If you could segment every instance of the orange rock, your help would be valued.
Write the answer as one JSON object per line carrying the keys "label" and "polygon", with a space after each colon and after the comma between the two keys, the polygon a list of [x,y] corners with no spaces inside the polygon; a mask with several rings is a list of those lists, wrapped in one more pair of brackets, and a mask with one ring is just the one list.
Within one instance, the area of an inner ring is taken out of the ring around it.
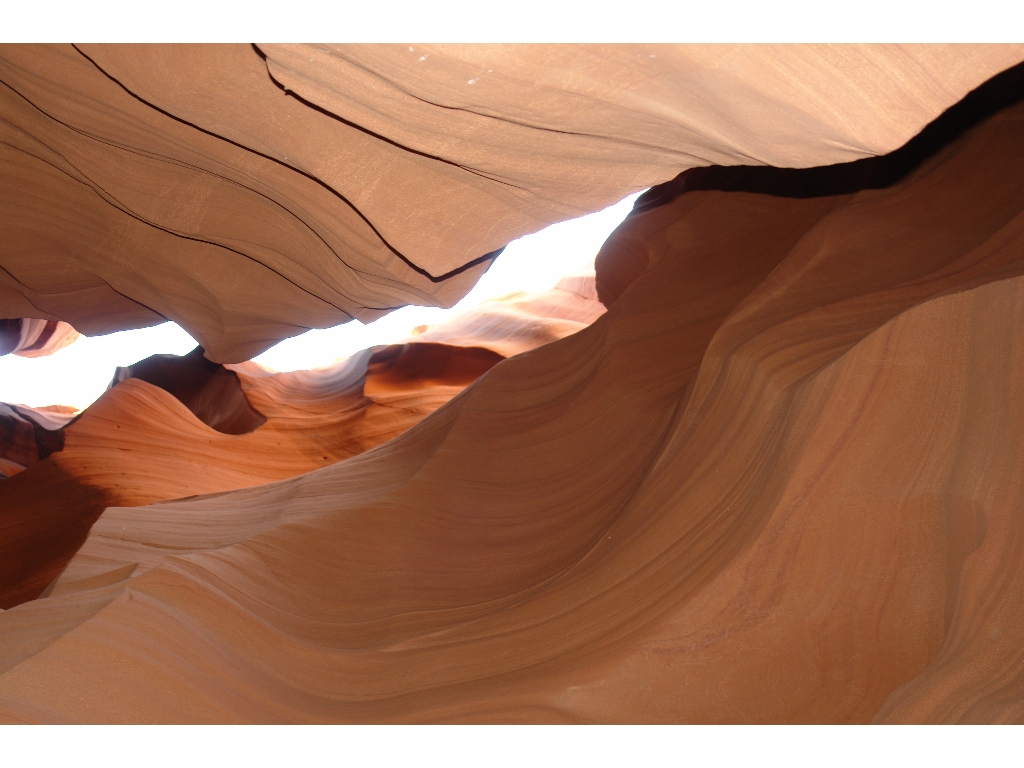
{"label": "orange rock", "polygon": [[[0,613],[0,719],[24,722],[1021,722],[1024,718],[1024,552],[1024,344],[1024,68],[995,79],[881,163],[795,170],[739,168],[691,172],[644,197],[600,253],[595,289],[609,309],[581,331],[503,361],[410,429],[345,461],[264,485],[144,506],[109,507],[44,596]],[[254,366],[235,366],[248,399],[269,421],[252,434],[189,440],[197,464],[185,466],[179,429],[149,419],[167,446],[145,437],[146,472],[168,492],[216,476],[220,486],[260,467],[298,467],[318,446],[301,422],[336,417],[369,363],[381,397],[406,390],[422,351],[411,345],[332,369],[264,377]],[[488,92],[460,102],[461,80],[431,82],[370,49],[268,48],[269,71],[311,102],[377,104],[382,136],[400,141],[408,96],[426,101],[415,121],[463,162],[472,158],[459,127],[489,113]],[[558,82],[571,67],[548,66],[531,85],[504,81],[520,123],[549,114],[548,133],[571,126],[589,81]],[[433,383],[450,374],[460,387],[496,353],[498,331],[472,347],[468,326],[421,331],[416,340],[460,340],[464,353],[424,367]],[[733,77],[756,84],[788,70],[786,54],[759,59],[739,49],[749,65]],[[596,84],[635,73],[581,50],[544,49],[550,58],[578,56],[593,63]],[[136,418],[165,394],[130,380],[110,392],[140,396],[123,411]],[[70,461],[89,412],[68,430],[68,448],[4,484]],[[475,79],[459,49],[441,48],[442,72]],[[251,441],[245,462],[227,462],[218,441]],[[544,100],[549,77],[557,97],[578,106],[568,118]],[[750,140],[786,150],[776,131],[766,128]],[[868,82],[893,84],[866,66],[851,69]],[[110,440],[99,419],[114,398],[96,403],[92,424]],[[289,447],[252,442],[272,428]],[[835,88],[837,115],[859,115]],[[479,319],[511,312],[512,306],[482,308]],[[523,163],[541,188],[544,164]],[[835,85],[812,72],[792,81]],[[856,48],[825,49],[851,63]],[[495,136],[513,135],[518,127],[497,125]],[[842,134],[824,130],[826,150]]]}
{"label": "orange rock", "polygon": [[37,446],[40,425],[58,430],[69,418],[16,406],[9,419],[0,404],[0,430],[15,430],[0,436],[12,466],[0,492],[0,518],[6,523],[0,538],[0,608],[10,608],[40,595],[81,545],[90,527],[106,506],[135,506],[179,497],[228,491],[295,476],[350,458],[399,435],[461,391],[504,357],[490,349],[503,321],[510,324],[503,350],[525,351],[582,329],[583,323],[568,323],[558,315],[596,317],[604,311],[595,298],[586,299],[570,291],[556,289],[510,302],[490,302],[475,314],[488,316],[479,344],[466,326],[448,333],[443,325],[412,342],[371,349],[326,369],[274,374],[251,362],[227,369],[202,358],[200,349],[186,356],[158,355],[119,371],[120,380],[66,429],[46,434],[50,452],[55,434],[64,450],[50,456]]}
{"label": "orange rock", "polygon": [[595,211],[696,165],[756,163],[807,167],[891,152],[976,85],[1024,58],[1023,46],[577,46],[9,45],[0,47],[0,233],[0,316],[61,319],[87,335],[175,320],[198,340],[211,360],[238,363],[307,328],[329,327],[351,319],[370,320],[407,303],[450,306],[465,294],[507,242],[554,222]]}
{"label": "orange rock", "polygon": [[26,319],[0,320],[0,354],[12,353],[22,357],[38,357],[47,356],[69,345],[79,338],[80,334],[67,323],[52,320]]}

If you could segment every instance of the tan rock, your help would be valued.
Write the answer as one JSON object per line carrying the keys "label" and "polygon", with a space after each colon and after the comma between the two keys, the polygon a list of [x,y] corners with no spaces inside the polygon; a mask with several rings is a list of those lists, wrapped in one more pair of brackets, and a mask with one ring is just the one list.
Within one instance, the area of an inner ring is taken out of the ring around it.
{"label": "tan rock", "polygon": [[468,291],[499,249],[516,237],[600,208],[697,164],[823,165],[892,151],[979,83],[1024,58],[1021,45],[961,46],[334,46],[226,45],[7,46],[0,48],[0,97],[4,115],[0,151],[0,316],[62,319],[87,335],[175,320],[197,339],[212,360],[240,363],[290,335],[358,318],[366,321],[407,303],[450,306]]}

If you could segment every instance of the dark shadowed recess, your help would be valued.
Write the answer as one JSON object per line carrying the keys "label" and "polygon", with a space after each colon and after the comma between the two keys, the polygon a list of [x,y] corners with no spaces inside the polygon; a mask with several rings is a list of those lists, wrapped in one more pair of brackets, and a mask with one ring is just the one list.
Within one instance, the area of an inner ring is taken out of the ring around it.
{"label": "dark shadowed recess", "polygon": [[653,187],[636,199],[630,217],[669,203],[685,192],[703,190],[747,192],[790,198],[804,198],[833,196],[889,187],[906,176],[928,158],[972,128],[998,112],[1024,100],[1024,62],[991,78],[944,112],[904,146],[884,156],[863,159],[847,163],[803,169],[782,168],[767,166],[711,166],[688,169],[669,182]]}
{"label": "dark shadowed recess", "polygon": [[157,354],[130,366],[117,368],[110,387],[130,378],[139,379],[166,391],[175,397],[206,425],[224,434],[237,435],[250,433],[266,422],[266,417],[251,406],[243,391],[237,374],[205,358],[203,347],[198,347],[184,356]]}
{"label": "dark shadowed recess", "polygon": [[[53,461],[42,461],[30,470],[3,481],[0,493],[0,518],[5,533],[0,538],[0,609],[7,610],[26,601],[37,598],[60,573],[70,558],[83,544],[93,524],[113,499],[108,492],[88,485],[73,477]],[[49,493],[40,493],[40,487],[48,489]],[[52,502],[59,497],[59,506]]]}
{"label": "dark shadowed recess", "polygon": [[17,347],[20,340],[21,328],[21,319],[0,319],[0,355],[5,355],[14,351]]}
{"label": "dark shadowed recess", "polygon": [[38,423],[31,409],[0,403],[0,480],[6,479],[15,469],[19,471],[37,463],[55,452],[63,450],[64,444],[64,429],[50,429]]}
{"label": "dark shadowed recess", "polygon": [[[0,355],[8,354],[18,349],[19,340],[20,342],[23,319],[0,319]],[[42,331],[33,343],[19,351],[31,351],[42,349],[50,339],[58,327],[59,321],[48,320]]]}

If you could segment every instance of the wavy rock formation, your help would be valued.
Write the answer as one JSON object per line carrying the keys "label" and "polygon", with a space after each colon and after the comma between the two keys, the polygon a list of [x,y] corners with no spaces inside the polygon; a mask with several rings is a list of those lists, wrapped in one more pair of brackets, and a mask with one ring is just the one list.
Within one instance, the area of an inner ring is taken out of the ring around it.
{"label": "wavy rock formation", "polygon": [[130,379],[137,379],[161,388],[176,398],[202,422],[218,432],[234,435],[248,434],[266,422],[266,417],[251,406],[243,391],[237,374],[221,365],[207,360],[201,346],[186,355],[157,354],[130,366],[117,368],[110,387]]}
{"label": "wavy rock formation", "polygon": [[[263,485],[145,506],[113,506],[34,578],[42,596],[0,613],[0,718],[13,722],[684,722],[698,723],[1023,722],[1024,705],[1024,343],[1024,66],[992,80],[887,158],[802,170],[740,168],[691,171],[644,196],[599,254],[594,291],[609,309],[576,333],[503,360],[465,389],[497,349],[467,345],[427,374],[432,383],[450,369],[459,393],[398,436],[340,462]],[[822,163],[869,153],[887,122],[871,107],[916,92],[905,69],[875,70],[869,55],[902,49],[689,49],[673,65],[709,85],[707,108],[674,91],[664,111],[636,94],[663,83],[628,65],[640,49],[528,49],[548,66],[516,65],[535,79],[500,83],[509,113],[497,114],[485,90],[469,104],[453,96],[486,81],[463,63],[472,51],[497,50],[510,59],[526,49],[430,48],[400,67],[385,50],[261,46],[271,75],[308,104],[352,115],[351,122],[399,145],[409,124],[450,152],[415,150],[471,166],[473,146],[515,144],[519,126],[561,133],[534,148],[575,146],[570,118],[605,127],[607,158],[634,142],[608,176],[622,180],[681,136],[695,114],[707,154],[728,146],[763,162],[758,147]],[[264,376],[253,366],[232,366],[250,403],[268,422],[247,436],[217,434],[164,391],[131,379],[117,386],[68,430],[66,449],[2,484],[6,488],[69,461],[92,423],[121,454],[143,427],[116,439],[98,417],[132,395],[117,419],[142,418],[145,399],[165,405],[149,428],[210,452],[188,467],[179,442],[160,466],[149,446],[143,476],[175,493],[204,479],[316,458],[308,431],[286,449],[285,403],[305,419],[312,401],[348,396],[347,382],[378,377],[380,397],[409,391],[422,349],[396,345],[327,371]],[[178,89],[160,108],[204,104],[202,79],[224,68],[146,69],[145,52],[113,53],[101,64],[134,79],[126,88]],[[945,48],[911,49],[937,66],[930,87],[942,90],[987,56],[1020,56],[1020,48],[959,48],[961,67],[937,63]],[[470,337],[468,325],[414,335],[430,344]],[[810,126],[797,91],[837,119]],[[532,167],[526,152],[521,173],[558,176],[560,156]],[[217,442],[250,445],[243,461],[225,462]],[[845,67],[807,67],[808,50],[843,60]],[[430,79],[427,64],[439,52],[447,82]],[[699,57],[731,53],[708,75]],[[82,453],[78,477],[105,465]],[[928,110],[906,97],[908,123]],[[176,407],[183,423],[167,432],[165,413]],[[732,102],[731,79],[748,85]],[[632,137],[610,132],[635,121]],[[4,529],[26,530],[39,514]],[[23,533],[19,551],[37,551]]]}
{"label": "wavy rock formation", "polygon": [[193,335],[214,362],[243,362],[287,336],[357,318],[365,322],[407,303],[450,306],[467,292],[500,248],[516,237],[594,210],[697,165],[751,163],[807,167],[891,152],[973,87],[1024,57],[1024,46],[600,46],[0,45],[0,316],[64,320],[86,335],[175,320]]}
{"label": "wavy rock formation", "polygon": [[0,320],[0,355],[12,353],[22,357],[30,358],[48,356],[72,343],[80,337],[79,333],[67,323],[58,321],[23,318],[19,319]]}
{"label": "wavy rock formation", "polygon": [[[113,387],[62,431],[45,431],[39,411],[14,405],[11,418],[0,404],[0,442],[14,474],[33,464],[32,469],[6,482],[0,492],[0,608],[9,608],[39,596],[81,545],[91,525],[107,506],[136,506],[179,497],[233,490],[294,476],[355,456],[404,432],[461,391],[507,355],[520,353],[583,329],[586,324],[566,318],[593,320],[605,311],[596,298],[592,277],[569,280],[575,291],[561,289],[489,302],[463,317],[451,329],[442,324],[403,343],[365,350],[352,358],[326,368],[273,375],[253,362],[227,368],[204,359],[199,349],[185,356],[157,355],[127,368],[120,368]],[[473,338],[473,318],[481,320],[479,338]]]}

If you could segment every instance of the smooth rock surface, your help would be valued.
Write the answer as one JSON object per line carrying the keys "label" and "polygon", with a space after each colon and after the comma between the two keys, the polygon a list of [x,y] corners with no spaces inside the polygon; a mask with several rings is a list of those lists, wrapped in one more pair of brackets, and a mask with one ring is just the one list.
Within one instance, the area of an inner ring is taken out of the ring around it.
{"label": "smooth rock surface", "polygon": [[825,165],[893,151],[978,84],[1024,58],[1024,45],[836,46],[258,45],[0,45],[0,316],[64,320],[86,335],[142,327],[171,318],[187,330],[216,362],[243,362],[288,336],[357,318],[366,322],[404,304],[451,306],[467,291],[507,242],[551,223],[594,211],[697,165],[722,164]]}
{"label": "smooth rock surface", "polygon": [[107,506],[136,506],[173,498],[233,490],[300,475],[360,454],[397,436],[448,401],[506,356],[521,353],[576,332],[605,311],[593,290],[593,277],[573,279],[575,291],[559,289],[487,302],[451,328],[441,325],[394,345],[369,349],[327,368],[275,374],[251,362],[228,368],[203,359],[198,351],[183,356],[157,355],[118,372],[127,374],[66,428],[54,432],[65,423],[37,409],[0,406],[0,442],[11,465],[0,495],[0,608],[9,608],[40,596],[82,544],[90,527]]}
{"label": "smooth rock surface", "polygon": [[789,188],[685,190],[628,218],[605,246],[597,278],[622,257],[635,264],[606,313],[575,334],[506,360],[401,436],[353,458],[288,480],[216,496],[106,511],[45,597],[0,614],[0,716],[10,721],[168,722],[1019,722],[1022,718],[1024,482],[1019,463],[1024,451],[1024,107],[1017,103],[964,132],[887,187],[800,196]]}
{"label": "smooth rock surface", "polygon": [[[21,298],[69,308],[97,326],[156,321],[166,308],[202,328],[213,358],[227,360],[310,324],[369,309],[359,297],[457,296],[486,264],[434,281],[429,276],[467,264],[516,233],[656,182],[598,254],[595,278],[571,277],[546,295],[505,297],[445,326],[418,328],[410,338],[325,369],[274,375],[249,362],[226,367],[265,424],[237,436],[213,430],[169,392],[132,378],[117,385],[66,429],[66,447],[0,484],[0,685],[0,719],[11,722],[1024,723],[1024,65],[1005,70],[932,121],[978,82],[1019,61],[1021,46],[631,46],[263,46],[0,50],[0,75],[64,118],[44,120],[7,93],[8,173],[20,174],[22,218],[0,212],[17,263],[1,315],[29,318]],[[83,248],[63,272],[47,261],[40,234]],[[338,268],[309,231],[351,256],[358,269]],[[32,148],[66,179],[23,157]]]}

